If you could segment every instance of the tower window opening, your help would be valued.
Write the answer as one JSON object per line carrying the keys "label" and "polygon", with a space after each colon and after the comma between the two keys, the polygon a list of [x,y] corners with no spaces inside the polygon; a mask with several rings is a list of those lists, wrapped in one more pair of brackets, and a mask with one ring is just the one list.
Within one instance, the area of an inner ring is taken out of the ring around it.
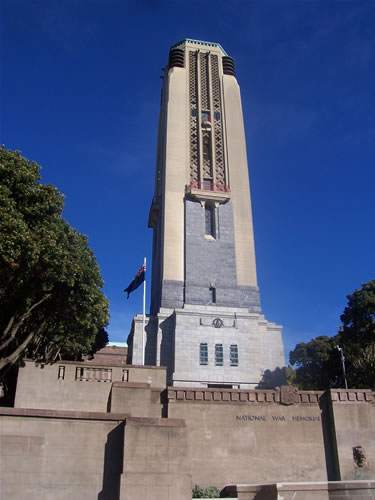
{"label": "tower window opening", "polygon": [[210,296],[210,300],[212,304],[215,304],[216,302],[216,288],[211,286],[209,289]]}
{"label": "tower window opening", "polygon": [[200,365],[208,365],[208,347],[207,343],[201,343],[200,346]]}
{"label": "tower window opening", "polygon": [[205,204],[205,232],[206,236],[210,236],[215,239],[215,207],[209,204]]}
{"label": "tower window opening", "polygon": [[211,165],[212,165],[211,158],[211,132],[206,130],[202,135],[202,144],[203,166],[203,172],[204,180],[212,180],[212,176]]}
{"label": "tower window opening", "polygon": [[238,366],[239,362],[238,361],[238,346],[236,345],[230,345],[230,366]]}
{"label": "tower window opening", "polygon": [[215,365],[218,366],[223,366],[223,345],[221,344],[216,344],[215,347]]}

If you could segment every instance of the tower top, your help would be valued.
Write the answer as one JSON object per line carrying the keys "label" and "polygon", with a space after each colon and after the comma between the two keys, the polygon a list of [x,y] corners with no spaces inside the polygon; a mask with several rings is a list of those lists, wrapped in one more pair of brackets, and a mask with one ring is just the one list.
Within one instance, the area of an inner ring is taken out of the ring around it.
{"label": "tower top", "polygon": [[205,47],[212,47],[217,48],[223,52],[223,55],[227,56],[227,54],[220,44],[212,42],[197,40],[187,38],[178,42],[171,47],[171,50],[180,46],[187,43]]}

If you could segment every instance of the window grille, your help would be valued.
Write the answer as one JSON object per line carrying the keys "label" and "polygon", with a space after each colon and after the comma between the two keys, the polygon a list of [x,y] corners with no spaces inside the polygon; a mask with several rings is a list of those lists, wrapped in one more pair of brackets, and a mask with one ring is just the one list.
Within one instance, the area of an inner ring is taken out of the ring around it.
{"label": "window grille", "polygon": [[223,366],[223,345],[221,344],[216,344],[215,347],[215,362],[216,366]]}
{"label": "window grille", "polygon": [[200,346],[200,365],[208,365],[208,348],[207,343],[201,343]]}
{"label": "window grille", "polygon": [[238,361],[238,346],[236,345],[231,345],[230,348],[230,365],[233,366],[238,366],[239,362]]}

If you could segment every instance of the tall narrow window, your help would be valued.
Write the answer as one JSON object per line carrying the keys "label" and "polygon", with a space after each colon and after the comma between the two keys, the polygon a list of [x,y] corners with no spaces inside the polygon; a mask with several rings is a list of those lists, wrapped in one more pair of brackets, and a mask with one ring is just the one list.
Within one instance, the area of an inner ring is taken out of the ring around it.
{"label": "tall narrow window", "polygon": [[230,365],[233,366],[238,366],[238,346],[236,345],[230,345]]}
{"label": "tall narrow window", "polygon": [[216,288],[211,286],[209,289],[210,296],[210,300],[212,304],[215,304],[216,302]]}
{"label": "tall narrow window", "polygon": [[216,366],[223,366],[223,345],[221,344],[216,344],[215,347],[215,362]]}
{"label": "tall narrow window", "polygon": [[200,365],[208,365],[208,348],[207,343],[201,343],[200,346]]}
{"label": "tall narrow window", "polygon": [[211,205],[206,203],[205,206],[205,234],[214,238],[215,238],[215,207]]}

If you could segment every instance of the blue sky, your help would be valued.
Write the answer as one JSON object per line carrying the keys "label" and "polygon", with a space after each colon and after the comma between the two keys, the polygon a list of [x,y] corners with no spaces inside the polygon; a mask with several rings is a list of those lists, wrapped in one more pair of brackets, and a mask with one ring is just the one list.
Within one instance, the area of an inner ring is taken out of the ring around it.
{"label": "blue sky", "polygon": [[308,0],[106,1],[34,1],[2,0],[1,8],[0,142],[10,149],[16,149],[42,166],[42,182],[55,184],[66,197],[64,216],[78,231],[87,234],[105,280],[104,292],[110,300],[111,322],[108,330],[112,341],[126,341],[133,315],[142,309],[141,289],[126,300],[123,292],[146,257],[151,263],[151,230],[146,227],[153,191],[157,125],[160,97],[161,69],[166,63],[170,46],[185,37],[220,43],[235,60],[237,78],[241,87],[247,143],[255,232],[258,278],[265,318],[283,325],[286,354],[297,344],[322,334],[335,335],[349,293],[374,277],[375,234],[374,230],[375,140],[375,2],[371,0]]}

